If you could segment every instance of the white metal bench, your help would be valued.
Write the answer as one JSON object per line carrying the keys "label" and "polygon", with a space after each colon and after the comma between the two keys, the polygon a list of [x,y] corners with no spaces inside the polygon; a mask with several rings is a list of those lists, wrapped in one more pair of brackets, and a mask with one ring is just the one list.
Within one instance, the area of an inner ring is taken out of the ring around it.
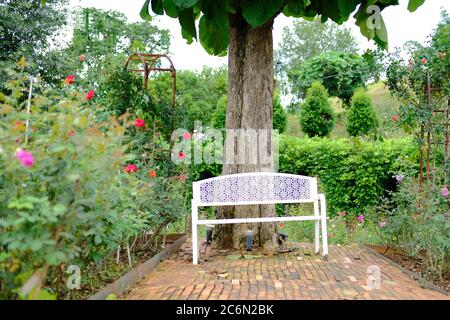
{"label": "white metal bench", "polygon": [[[324,194],[318,194],[317,178],[296,175],[268,172],[256,172],[221,176],[199,181],[193,183],[192,216],[192,238],[193,264],[198,265],[198,225],[205,225],[249,223],[277,222],[286,221],[315,221],[315,254],[320,251],[319,236],[321,224],[323,250],[322,255],[326,261],[328,253],[326,219],[326,204]],[[219,206],[254,205],[267,204],[286,204],[288,203],[313,203],[313,215],[309,216],[270,217],[203,220],[198,219],[198,207]]]}

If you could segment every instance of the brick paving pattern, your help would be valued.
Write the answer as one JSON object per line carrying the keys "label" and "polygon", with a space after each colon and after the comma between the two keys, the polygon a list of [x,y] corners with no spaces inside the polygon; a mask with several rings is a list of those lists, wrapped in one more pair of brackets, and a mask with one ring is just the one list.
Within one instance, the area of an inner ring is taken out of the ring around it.
{"label": "brick paving pattern", "polygon": [[[119,298],[126,299],[216,300],[291,299],[321,299],[353,300],[364,299],[450,299],[447,295],[440,292],[422,288],[418,282],[412,279],[400,269],[362,247],[348,247],[330,246],[329,261],[324,261],[320,255],[314,255],[312,244],[291,244],[291,252],[281,253],[251,252],[253,253],[216,251],[207,250],[206,255],[202,253],[199,265],[192,265],[190,239],[171,258],[160,263],[155,270]],[[367,285],[367,268],[374,265],[381,268],[381,284],[379,289],[370,289]],[[242,254],[251,255],[246,258],[232,259]]]}

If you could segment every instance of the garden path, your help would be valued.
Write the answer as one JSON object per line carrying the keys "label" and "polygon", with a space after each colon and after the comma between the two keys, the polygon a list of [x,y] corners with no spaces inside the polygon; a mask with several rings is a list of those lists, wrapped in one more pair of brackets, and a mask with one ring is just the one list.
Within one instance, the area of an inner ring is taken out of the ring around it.
{"label": "garden path", "polygon": [[[329,261],[323,261],[321,257],[313,254],[312,245],[306,244],[290,244],[291,252],[269,254],[262,252],[250,254],[258,257],[236,259],[241,253],[210,250],[206,253],[207,261],[201,260],[198,266],[192,265],[191,245],[189,238],[171,258],[160,263],[154,271],[119,298],[126,299],[171,299],[182,300],[275,299],[335,299],[339,300],[378,299],[449,299],[449,296],[437,291],[422,288],[419,282],[415,281],[395,264],[380,257],[365,247],[330,246]],[[380,289],[370,289],[367,282],[368,278],[367,270],[369,266],[379,266],[381,273]]]}

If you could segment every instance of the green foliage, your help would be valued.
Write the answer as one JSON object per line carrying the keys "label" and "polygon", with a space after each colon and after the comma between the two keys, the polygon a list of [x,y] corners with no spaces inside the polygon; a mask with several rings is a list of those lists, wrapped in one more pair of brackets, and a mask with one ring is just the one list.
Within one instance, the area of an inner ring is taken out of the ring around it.
{"label": "green foliage", "polygon": [[364,61],[359,55],[355,54],[340,52],[333,52],[329,51],[314,57],[308,60],[303,64],[301,69],[292,70],[288,75],[290,80],[293,94],[299,99],[304,98],[307,90],[313,82],[318,81],[324,85],[330,96],[341,98],[346,106],[349,102],[351,97],[355,89],[364,86],[368,75]]}
{"label": "green foliage", "polygon": [[[445,107],[450,90],[450,58],[448,53],[450,49],[450,18],[447,12],[443,11],[441,20],[434,33],[430,36],[431,40],[427,46],[423,46],[413,42],[408,42],[405,46],[404,50],[410,57],[409,61],[405,64],[402,52],[398,50],[390,55],[386,74],[387,76],[387,84],[391,92],[402,102],[400,118],[400,123],[404,129],[410,132],[422,124],[428,123],[433,116],[431,108],[441,109]],[[428,98],[426,90],[428,74],[431,76],[431,98],[434,104],[428,104]]]}
{"label": "green foliage", "polygon": [[[201,121],[204,126],[209,126],[212,122],[213,115],[219,100],[222,96],[226,95],[227,89],[227,71],[225,67],[215,69],[206,67],[202,71],[197,72],[186,70],[177,72],[177,94],[175,111],[174,128],[184,128],[188,130],[194,130],[194,121]],[[151,80],[149,84],[150,90],[157,100],[163,102],[172,100],[172,77],[168,74],[162,74]]]}
{"label": "green foliage", "polygon": [[427,201],[422,201],[422,206],[418,205],[420,201],[419,182],[414,176],[406,176],[400,183],[399,191],[392,194],[390,198],[386,198],[382,203],[371,210],[373,222],[378,228],[378,232],[386,244],[403,249],[410,255],[422,260],[427,269],[425,276],[432,278],[440,278],[450,270],[450,240],[448,236],[450,231],[450,222],[448,210],[450,203],[449,197],[441,194],[442,185],[433,187],[427,195]]}
{"label": "green foliage", "polygon": [[300,117],[300,122],[302,131],[311,137],[317,136],[324,137],[330,133],[334,125],[334,114],[329,101],[326,89],[318,82],[314,82],[308,90],[307,92],[306,99],[302,106]]}
{"label": "green foliage", "polygon": [[[274,96],[273,103],[273,129],[277,130],[281,133],[285,132],[287,120],[287,115],[283,107],[282,108],[280,97],[277,91]],[[212,116],[211,123],[214,128],[220,129],[225,128],[226,118],[226,110],[227,98],[225,94],[218,100],[216,108]]]}
{"label": "green foliage", "polygon": [[350,136],[362,136],[367,135],[371,133],[375,134],[378,127],[378,121],[373,107],[372,102],[370,97],[364,89],[358,89],[352,97],[350,109],[347,114],[347,131]]}
{"label": "green foliage", "polygon": [[305,61],[326,51],[336,51],[356,54],[358,50],[356,41],[349,28],[343,27],[330,22],[323,23],[317,18],[312,21],[300,19],[294,20],[292,26],[283,28],[282,42],[279,47],[275,52],[275,71],[281,80],[283,92],[287,92],[295,83],[287,81],[293,79],[286,76],[296,72],[293,70],[301,70]]}
{"label": "green foliage", "polygon": [[157,128],[160,133],[168,140],[174,128],[173,125],[177,119],[176,109],[173,108],[170,99],[159,99],[150,91],[145,91],[142,76],[125,70],[122,65],[120,65],[109,70],[105,77],[99,84],[99,96],[97,100],[103,107],[105,114],[111,114],[117,117],[127,114],[132,114],[148,123],[152,123],[152,129]]}
{"label": "green foliage", "polygon": [[43,53],[49,49],[49,43],[56,40],[60,28],[65,25],[67,13],[66,10],[67,1],[55,0],[48,0],[45,5],[38,1],[8,0],[2,0],[0,6],[0,90],[3,90],[3,85],[8,79],[6,68],[12,66],[22,55],[28,60],[28,70],[34,74],[46,71],[42,66],[42,60],[46,63],[50,63],[52,59],[47,59]]}
{"label": "green foliage", "polygon": [[278,130],[279,133],[283,133],[285,131],[287,122],[287,116],[286,112],[281,104],[281,100],[280,97],[279,92],[275,92],[275,94],[273,100],[273,129]]}
{"label": "green foliage", "polygon": [[[274,18],[281,12],[286,16],[301,17],[312,19],[317,16],[321,16],[321,21],[325,22],[330,19],[339,24],[347,21],[351,13],[360,5],[354,17],[363,35],[370,39],[374,39],[382,47],[387,47],[387,33],[385,25],[381,16],[379,18],[379,28],[370,28],[368,20],[373,21],[373,12],[367,9],[372,5],[377,4],[380,11],[392,5],[398,5],[398,0],[385,0],[380,3],[374,0],[367,1],[357,0],[328,0],[325,5],[322,0],[289,0],[285,1],[279,0],[274,1],[264,0],[253,1],[249,0],[230,1],[232,0],[218,1],[178,0],[156,0],[151,2],[153,12],[157,14],[165,14],[179,20],[182,30],[183,37],[190,43],[197,38],[196,19],[200,18],[199,31],[200,42],[207,52],[216,55],[222,55],[226,52],[228,45],[228,31],[229,23],[228,16],[234,14],[240,14],[251,27],[255,28]],[[141,12],[141,18],[149,20],[149,8],[150,0],[145,0]],[[423,3],[417,0],[410,0],[410,12],[416,9]]]}
{"label": "green foliage", "polygon": [[224,95],[218,100],[217,105],[212,117],[212,126],[215,128],[225,128],[226,122],[226,115],[227,97],[228,96]]}
{"label": "green foliage", "polygon": [[[0,95],[0,112],[2,119],[0,126],[0,249],[0,284],[3,297],[13,298],[17,288],[24,284],[37,270],[44,270],[44,282],[41,293],[66,294],[64,275],[66,265],[74,264],[83,269],[91,264],[99,264],[106,255],[146,232],[153,232],[156,236],[164,226],[177,220],[184,212],[186,190],[183,181],[177,177],[181,170],[171,163],[167,144],[156,131],[134,125],[135,114],[131,113],[132,118],[111,116],[100,106],[86,100],[85,95],[77,84],[34,96],[31,113],[28,117],[21,101],[28,85],[25,74],[20,74],[6,84],[11,95]],[[21,162],[16,152],[18,148],[30,151],[34,159],[34,164],[27,166]],[[137,172],[127,173],[123,170],[124,165],[131,163],[137,166]],[[26,119],[30,121],[29,141],[24,141]],[[47,271],[61,280],[56,283],[45,278]],[[150,169],[157,171],[157,177],[149,176]],[[89,283],[89,275],[85,274],[82,281]]]}
{"label": "green foliage", "polygon": [[349,216],[355,217],[361,214],[366,214],[368,209],[372,206],[380,203],[380,198],[396,188],[396,181],[394,176],[410,168],[417,170],[418,156],[414,143],[411,139],[386,140],[382,142],[364,142],[345,139],[330,140],[325,138],[319,139],[283,137],[280,142],[279,171],[288,173],[319,177],[321,191],[326,194],[328,210],[330,217],[345,210]]}

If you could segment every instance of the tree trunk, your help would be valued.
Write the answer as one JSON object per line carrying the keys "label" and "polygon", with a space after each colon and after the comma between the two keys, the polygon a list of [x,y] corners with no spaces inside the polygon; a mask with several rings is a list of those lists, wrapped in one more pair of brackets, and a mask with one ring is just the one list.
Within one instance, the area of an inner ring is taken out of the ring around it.
{"label": "tree trunk", "polygon": [[[234,143],[234,149],[225,149],[225,158],[222,174],[228,174],[274,170],[273,157],[271,146],[272,140],[271,132],[273,125],[273,93],[275,84],[273,70],[273,46],[272,33],[273,19],[261,26],[254,29],[246,23],[241,14],[238,13],[230,16],[230,41],[228,57],[228,85],[226,126],[227,130],[226,141],[226,146]],[[218,225],[216,232],[216,244],[221,248],[243,248],[245,231],[249,229],[253,230],[255,244],[266,248],[271,249],[275,242],[275,223],[255,224],[249,225],[240,224],[230,225]],[[223,207],[218,209],[217,218],[262,217],[275,216],[275,209],[274,205]],[[268,130],[267,141],[255,143],[255,140],[249,141],[238,134],[235,138],[229,129],[264,129]],[[232,161],[227,161],[232,153],[237,154],[242,146],[246,151],[256,147],[258,151],[256,161],[249,161],[248,155],[245,163],[236,158]],[[267,154],[267,158],[262,159],[261,152]]]}

